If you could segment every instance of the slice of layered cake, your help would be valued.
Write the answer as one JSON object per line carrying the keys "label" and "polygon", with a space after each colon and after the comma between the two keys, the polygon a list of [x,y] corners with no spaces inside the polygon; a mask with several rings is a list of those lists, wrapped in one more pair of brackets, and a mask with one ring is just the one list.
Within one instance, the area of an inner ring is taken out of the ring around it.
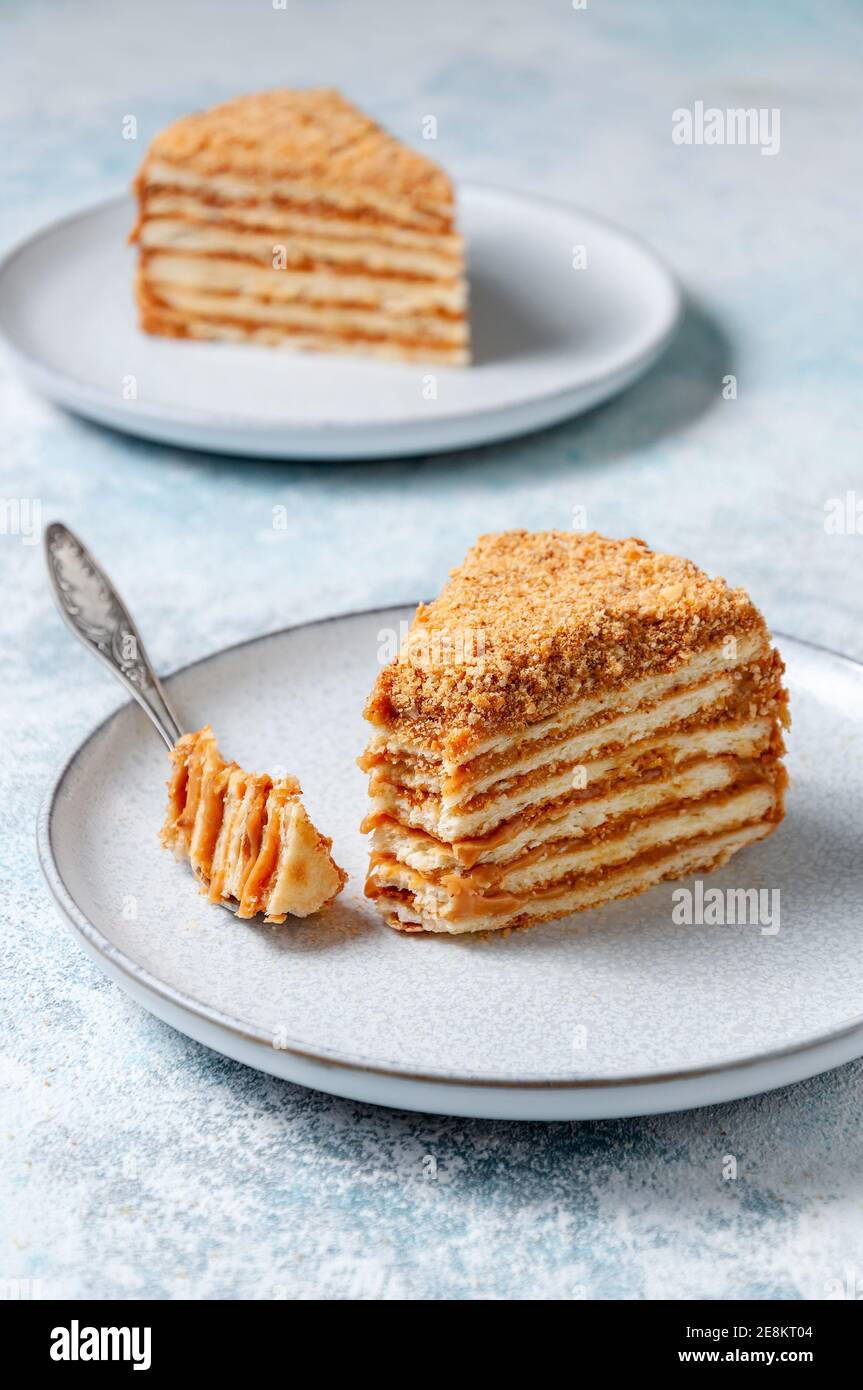
{"label": "slice of layered cake", "polygon": [[609,540],[595,534],[514,532],[481,537],[435,602],[419,608],[399,656],[381,671],[364,713],[375,729],[360,765],[370,773],[372,852],[366,891],[392,926],[411,932],[467,933],[530,925],[643,891],[660,881],[718,867],[739,849],[770,834],[784,815],[783,727],[789,723],[782,665],[761,616],[745,592],[709,577],[687,560],[654,553],[639,539]]}
{"label": "slice of layered cake", "polygon": [[330,906],[345,884],[347,875],[334,862],[330,852],[333,841],[317,832],[300,799],[301,787],[294,777],[274,779],[265,774],[249,773],[222,758],[211,727],[181,736],[171,754],[173,772],[168,787],[168,805],[160,840],[180,858],[188,860],[209,901],[232,905],[241,919],[262,914],[268,923],[283,923],[288,915],[304,917]]}
{"label": "slice of layered cake", "polygon": [[135,182],[140,215],[132,237],[140,247],[136,288],[140,325],[146,332],[174,337],[234,341],[365,354],[405,360],[461,364],[470,358],[462,241],[456,230],[453,188],[445,172],[432,161],[407,148],[333,90],[278,90],[234,100],[176,121],[152,141]]}

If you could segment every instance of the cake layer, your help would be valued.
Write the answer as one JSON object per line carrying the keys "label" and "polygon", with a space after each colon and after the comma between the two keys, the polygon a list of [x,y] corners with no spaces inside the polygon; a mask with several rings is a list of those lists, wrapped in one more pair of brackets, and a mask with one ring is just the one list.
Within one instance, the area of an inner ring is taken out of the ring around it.
{"label": "cake layer", "polygon": [[695,872],[707,872],[719,867],[740,849],[771,834],[777,823],[771,819],[646,854],[618,868],[602,872],[572,884],[558,885],[524,895],[503,895],[490,911],[487,905],[463,904],[464,915],[445,917],[423,914],[409,891],[394,889],[381,892],[377,897],[377,903],[390,925],[407,932],[430,932],[452,934],[476,933],[532,925],[600,906],[604,903],[640,893],[664,880],[673,880]]}
{"label": "cake layer", "polygon": [[727,721],[677,732],[664,732],[615,752],[568,765],[556,766],[540,776],[533,774],[514,787],[502,787],[494,797],[478,798],[476,803],[450,810],[439,796],[406,788],[380,780],[374,780],[370,811],[371,818],[385,813],[405,826],[417,827],[448,843],[488,836],[501,824],[527,812],[534,814],[553,803],[562,806],[582,801],[586,789],[595,793],[622,780],[630,780],[664,769],[670,770],[705,758],[727,756],[753,759],[768,751],[774,740],[774,723],[767,717],[754,720]]}
{"label": "cake layer", "polygon": [[517,817],[499,827],[487,837],[446,844],[417,829],[408,828],[385,816],[373,829],[372,852],[392,857],[423,873],[449,872],[478,865],[506,865],[528,850],[575,837],[588,838],[639,816],[708,796],[743,781],[771,781],[777,765],[728,757],[700,760],[679,771],[614,784],[612,790],[553,805],[545,814]]}
{"label": "cake layer", "polygon": [[[152,291],[174,307],[185,307],[182,295],[229,297],[231,305],[250,306],[258,313],[280,304],[305,303],[324,313],[346,307],[375,310],[375,321],[421,325],[423,315],[446,315],[443,328],[448,329],[451,318],[462,319],[466,304],[466,288],[457,281],[402,280],[394,276],[349,274],[315,266],[303,270],[279,269],[242,260],[212,255],[180,255],[167,252],[151,253],[142,260],[142,273]],[[467,330],[462,326],[460,337],[464,338]],[[273,248],[265,259],[271,261]]]}
{"label": "cake layer", "polygon": [[[632,682],[683,668],[699,653],[758,634],[767,639],[764,621],[744,591],[707,576],[688,561],[651,552],[639,539],[612,541],[594,534],[516,531],[481,537],[432,605],[420,605],[397,657],[380,671],[364,712],[369,722],[382,732],[460,763],[489,739],[513,736],[579,701],[609,694],[622,697]],[[461,636],[464,652],[454,660],[452,648]]]}
{"label": "cake layer", "polygon": [[513,790],[528,778],[535,782],[546,772],[563,767],[573,767],[663,732],[716,723],[721,719],[764,711],[766,702],[756,696],[747,671],[714,675],[693,686],[675,687],[653,703],[647,703],[632,710],[624,703],[622,714],[611,708],[585,721],[575,721],[573,730],[560,729],[540,740],[514,740],[511,755],[501,752],[473,761],[459,773],[443,777],[433,760],[376,756],[362,764],[371,768],[370,790],[374,793],[381,782],[439,795],[447,812],[479,805],[483,797],[497,796],[497,789]]}
{"label": "cake layer", "polygon": [[438,344],[354,333],[346,334],[258,325],[244,322],[189,316],[139,298],[140,325],[144,331],[164,336],[216,342],[246,343],[263,347],[326,352],[377,358],[390,361],[424,363],[459,366],[470,362],[469,348],[449,347]]}
{"label": "cake layer", "polygon": [[411,739],[406,733],[391,734],[384,730],[376,731],[369,740],[361,765],[368,768],[387,754],[396,761],[406,757],[427,763],[447,779],[470,780],[476,769],[490,763],[514,760],[536,744],[567,737],[571,733],[590,725],[609,711],[616,714],[657,702],[677,688],[691,686],[721,672],[735,671],[764,662],[773,656],[765,633],[755,631],[732,641],[718,643],[664,672],[631,681],[619,690],[608,689],[597,695],[578,698],[548,718],[537,720],[520,729],[473,742],[470,747],[456,754],[444,747],[429,748]]}
{"label": "cake layer", "polygon": [[295,778],[272,779],[264,774],[249,773],[222,758],[210,726],[180,738],[172,753],[173,774],[169,783],[168,806],[160,840],[180,858],[187,858],[210,902],[236,902],[236,916],[248,919],[262,912],[269,923],[282,923],[287,915],[306,916],[330,905],[347,880],[330,855],[332,841],[317,832],[299,798],[301,789]]}
{"label": "cake layer", "polygon": [[452,187],[444,171],[431,160],[403,145],[335,91],[327,89],[278,90],[241,97],[184,117],[159,133],[149,148],[143,171],[151,174],[155,165],[169,172],[179,167],[190,178],[286,187],[293,191],[309,189],[316,198],[344,203],[353,200],[372,211],[392,209],[400,216],[446,219],[452,215]]}
{"label": "cake layer", "polygon": [[451,234],[453,229],[453,200],[431,200],[420,203],[392,196],[381,190],[349,184],[322,183],[307,176],[297,178],[275,177],[255,162],[248,163],[241,175],[214,171],[201,174],[184,163],[149,155],[139,177],[137,185],[139,197],[146,198],[154,191],[190,192],[215,204],[246,204],[251,206],[264,202],[298,213],[319,218],[352,218],[369,226],[382,226],[419,231],[428,234]]}
{"label": "cake layer", "polygon": [[440,315],[413,313],[399,314],[341,307],[334,304],[292,304],[270,303],[241,295],[220,294],[189,290],[161,283],[151,291],[158,300],[180,315],[274,328],[286,331],[304,331],[346,336],[389,337],[445,347],[460,347],[466,343],[467,330],[465,322]]}
{"label": "cake layer", "polygon": [[290,221],[275,221],[272,229],[247,229],[225,220],[213,226],[205,221],[154,215],[145,207],[145,217],[137,240],[144,251],[169,251],[189,255],[240,259],[262,264],[272,269],[275,259],[292,266],[326,266],[339,273],[365,272],[370,275],[403,277],[410,280],[458,283],[461,275],[460,255],[444,255],[435,249],[418,249],[393,245],[350,223],[345,224],[348,234],[335,235],[342,226],[315,231],[305,230]]}
{"label": "cake layer", "polygon": [[474,868],[429,876],[388,855],[373,855],[369,878],[373,885],[410,891],[424,915],[463,915],[465,902],[476,908],[482,898],[492,906],[503,897],[527,894],[550,885],[618,865],[657,848],[726,831],[751,822],[770,819],[777,806],[777,790],[766,783],[729,791],[723,790],[665,814],[655,814],[632,819],[616,833],[585,843],[577,837],[529,850],[503,865],[480,865]]}
{"label": "cake layer", "polygon": [[342,247],[361,255],[364,247],[376,251],[380,248],[394,249],[401,253],[416,253],[424,262],[440,264],[442,274],[460,273],[462,265],[465,239],[457,233],[426,232],[342,215],[315,216],[263,198],[247,198],[242,201],[222,202],[200,195],[172,190],[145,189],[141,190],[141,226],[168,221],[188,226],[223,228],[227,230],[264,232],[276,241],[297,237],[325,247]]}

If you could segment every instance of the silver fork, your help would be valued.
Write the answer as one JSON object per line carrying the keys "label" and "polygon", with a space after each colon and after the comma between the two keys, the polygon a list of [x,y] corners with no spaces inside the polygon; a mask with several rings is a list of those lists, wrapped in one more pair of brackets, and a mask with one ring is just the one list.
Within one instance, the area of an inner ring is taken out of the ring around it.
{"label": "silver fork", "polygon": [[[49,575],[57,607],[66,625],[87,650],[107,668],[144,710],[170,750],[184,733],[148,657],[135,623],[110,580],[78,537],[62,523],[54,521],[45,528],[44,547]],[[238,905],[220,899],[220,905],[235,914]]]}
{"label": "silver fork", "polygon": [[55,521],[46,526],[44,537],[45,556],[56,604],[66,625],[90,653],[106,666],[145,711],[169,748],[173,749],[183,731],[150,662],[136,626],[112,583],[79,538],[61,522]]}

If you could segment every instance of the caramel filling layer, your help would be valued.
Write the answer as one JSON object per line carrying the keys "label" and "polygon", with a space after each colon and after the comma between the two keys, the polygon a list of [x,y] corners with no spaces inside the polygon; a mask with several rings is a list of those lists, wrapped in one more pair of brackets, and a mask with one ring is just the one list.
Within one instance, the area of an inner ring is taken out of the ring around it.
{"label": "caramel filling layer", "polygon": [[212,227],[243,233],[277,235],[279,239],[299,237],[334,246],[366,246],[380,250],[405,250],[457,267],[461,265],[464,246],[463,238],[458,235],[408,229],[380,223],[370,224],[351,217],[318,217],[307,215],[299,210],[263,200],[218,203],[187,192],[161,190],[157,192],[145,191],[138,234],[143,226],[166,219],[180,220],[191,226]]}
{"label": "caramel filling layer", "polygon": [[652,734],[715,726],[721,720],[751,719],[771,713],[775,703],[775,691],[760,691],[748,672],[716,674],[696,684],[674,689],[659,700],[640,704],[621,715],[616,709],[603,710],[584,722],[533,743],[523,756],[498,754],[471,762],[468,769],[441,778],[430,765],[413,760],[398,760],[387,754],[373,755],[368,765],[372,773],[369,790],[373,796],[387,781],[397,785],[402,793],[414,788],[438,792],[450,810],[458,809],[468,814],[496,801],[501,793],[536,785],[565,766],[580,762],[587,764],[604,755],[634,747]]}
{"label": "caramel filling layer", "polygon": [[288,269],[297,274],[325,273],[330,277],[360,277],[385,285],[390,282],[421,287],[458,287],[461,283],[459,263],[451,262],[422,264],[423,259],[414,253],[398,253],[365,244],[328,243],[310,238],[285,235],[284,243],[274,240],[275,234],[228,233],[227,228],[218,235],[205,236],[207,229],[198,230],[190,223],[184,234],[165,219],[145,222],[140,235],[141,260],[145,267],[154,256],[177,256],[204,262],[226,262],[237,267],[250,267],[284,277]]}
{"label": "caramel filling layer", "polygon": [[292,180],[278,181],[251,168],[239,178],[228,169],[214,169],[202,174],[163,160],[151,160],[144,166],[136,181],[139,200],[150,192],[194,192],[201,200],[223,206],[237,205],[251,207],[262,201],[319,218],[347,219],[369,226],[387,226],[440,232],[445,235],[453,232],[454,224],[452,209],[412,203],[362,189],[323,189],[310,181]]}
{"label": "caramel filling layer", "polygon": [[[696,758],[684,765],[675,766],[671,776],[665,768],[621,784],[614,794],[575,793],[559,803],[534,808],[500,825],[489,835],[447,843],[419,828],[402,826],[395,818],[383,812],[370,815],[363,823],[362,830],[375,830],[374,846],[405,860],[412,850],[425,848],[451,861],[453,867],[470,870],[482,860],[493,858],[494,865],[509,867],[520,860],[521,849],[514,856],[495,853],[531,834],[544,846],[555,848],[576,838],[582,846],[618,833],[621,828],[721,788],[738,790],[746,785],[769,784],[783,789],[786,779],[784,768],[775,755],[768,753],[759,758]],[[574,810],[582,814],[575,832],[566,831]]]}
{"label": "caramel filling layer", "polygon": [[[267,922],[282,923],[288,913],[302,917],[327,906],[340,891],[347,878],[330,857],[331,841],[316,831],[299,800],[300,784],[293,778],[272,779],[264,774],[250,774],[220,756],[212,730],[208,727],[196,733],[183,735],[172,752],[172,775],[169,784],[167,813],[161,834],[162,843],[180,857],[187,857],[210,902],[237,902],[237,917],[250,918],[264,911]],[[283,871],[289,865],[292,883],[285,885]]]}
{"label": "caramel filling layer", "polygon": [[[722,853],[722,842],[747,831],[770,834],[777,822],[758,819],[738,825],[719,834],[710,833],[648,850],[609,870],[601,868],[590,874],[576,874],[559,879],[542,887],[523,892],[486,893],[469,888],[452,897],[442,918],[448,921],[507,917],[516,921],[528,906],[565,902],[576,890],[583,891],[590,897],[590,890],[596,890],[596,901],[613,896],[611,889],[617,880],[645,874],[651,869],[663,864],[675,865],[680,855],[717,845],[717,854]],[[377,883],[370,874],[365,891],[370,898],[405,902],[412,907],[417,897],[410,889],[389,887]],[[640,891],[637,884],[631,891]]]}
{"label": "caramel filling layer", "polygon": [[142,311],[141,326],[144,331],[178,338],[211,336],[205,331],[209,325],[213,330],[224,330],[225,336],[300,344],[306,346],[323,345],[367,345],[426,354],[430,353],[456,361],[464,360],[465,347],[457,343],[450,344],[440,339],[412,337],[400,335],[353,331],[331,331],[322,326],[313,331],[308,326],[264,325],[257,321],[206,314],[190,318],[167,308],[154,307]]}
{"label": "caramel filling layer", "polygon": [[[599,756],[582,764],[587,781],[584,787],[573,787],[573,765],[541,772],[520,780],[494,798],[483,798],[479,807],[458,807],[452,812],[440,798],[411,788],[398,788],[372,781],[370,789],[376,800],[372,813],[387,813],[403,824],[420,828],[451,842],[484,841],[502,825],[523,824],[606,793],[629,782],[657,775],[668,776],[702,758],[727,755],[757,757],[769,751],[778,757],[783,753],[782,737],[775,725],[765,718],[751,723],[736,723],[723,719],[708,723],[695,722],[689,727],[664,732],[609,757]],[[454,827],[450,835],[441,835],[441,826]]]}
{"label": "caramel filling layer", "polygon": [[520,880],[531,867],[544,866],[549,872],[532,880],[537,885],[549,878],[579,872],[591,874],[591,863],[615,864],[642,851],[638,848],[654,840],[663,845],[683,841],[701,833],[701,826],[711,821],[723,829],[751,820],[781,818],[781,788],[759,779],[742,782],[692,801],[675,803],[659,812],[651,810],[642,815],[617,817],[597,828],[593,835],[564,838],[526,850],[504,864],[488,863],[469,869],[422,871],[408,867],[396,854],[372,851],[372,871],[383,870],[381,877],[403,878],[409,887],[440,887],[447,896],[458,897],[462,892],[494,890],[501,883]]}
{"label": "caramel filling layer", "polygon": [[309,303],[325,308],[372,308],[382,313],[419,312],[457,318],[463,316],[467,294],[459,281],[372,272],[359,265],[353,272],[318,261],[278,268],[242,256],[222,253],[184,253],[160,248],[140,253],[140,274],[148,290],[163,296],[166,288],[184,294],[231,295],[265,304]]}

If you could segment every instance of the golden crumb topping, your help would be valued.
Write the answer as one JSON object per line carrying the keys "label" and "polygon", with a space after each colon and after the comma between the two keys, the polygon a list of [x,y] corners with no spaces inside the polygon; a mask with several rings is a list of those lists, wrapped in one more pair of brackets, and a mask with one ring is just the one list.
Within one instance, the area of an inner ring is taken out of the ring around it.
{"label": "golden crumb topping", "polygon": [[324,189],[365,190],[447,214],[454,204],[450,179],[437,164],[400,143],[333,89],[275,90],[237,98],[178,120],[157,135],[148,150],[145,164],[152,159],[180,165],[198,174],[293,180]]}
{"label": "golden crumb topping", "polygon": [[710,578],[687,559],[653,552],[639,539],[612,540],[595,533],[517,531],[481,536],[433,604],[420,604],[400,654],[380,672],[364,712],[368,721],[425,748],[457,755],[490,736],[516,731],[551,715],[580,698],[624,686],[643,676],[674,671],[698,651],[757,628],[766,633],[765,622],[743,589],[731,589],[722,578]]}

